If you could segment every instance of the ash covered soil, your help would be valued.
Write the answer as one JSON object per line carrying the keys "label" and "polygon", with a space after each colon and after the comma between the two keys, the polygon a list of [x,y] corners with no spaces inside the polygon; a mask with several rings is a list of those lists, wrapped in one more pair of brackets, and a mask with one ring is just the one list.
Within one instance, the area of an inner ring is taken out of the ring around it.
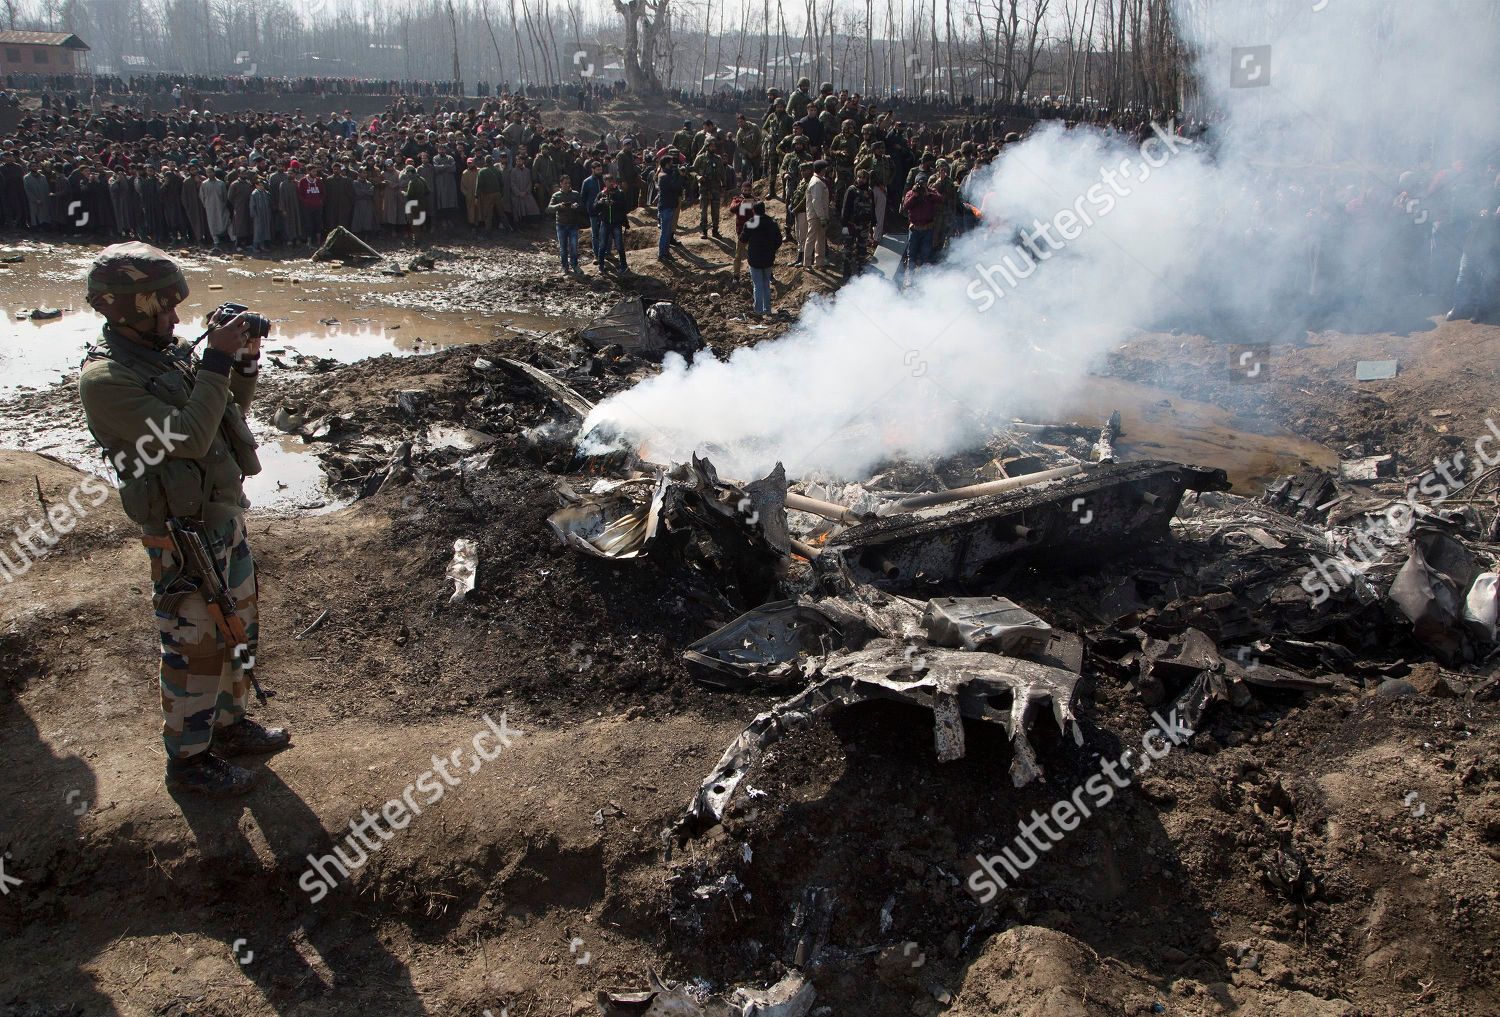
{"label": "ash covered soil", "polygon": [[[263,636],[258,672],[276,696],[257,716],[294,727],[295,747],[258,766],[262,786],[241,802],[177,802],[164,792],[146,558],[114,503],[88,516],[60,547],[0,593],[0,725],[9,773],[0,810],[7,893],[0,900],[0,1014],[338,1014],[571,1015],[597,1012],[596,991],[645,988],[647,969],[717,987],[774,982],[787,968],[810,887],[827,888],[831,917],[808,973],[825,1014],[850,1015],[1450,1015],[1500,1013],[1500,744],[1494,699],[1428,693],[1387,699],[1362,680],[1316,694],[1255,688],[1247,705],[1214,704],[1192,749],[1172,752],[984,907],[964,886],[977,854],[998,851],[1033,809],[1046,810],[1153,725],[1150,705],[1115,675],[1090,669],[1080,687],[1081,750],[1043,721],[1033,735],[1047,779],[1018,790],[1009,781],[1010,745],[1001,729],[969,723],[965,759],[936,763],[930,715],[894,704],[856,706],[778,743],[717,829],[664,860],[662,838],[731,739],[774,697],[704,688],[683,668],[681,648],[761,601],[661,558],[611,563],[562,548],[547,529],[559,478],[524,433],[542,418],[536,391],[475,364],[507,356],[561,370],[566,359],[555,336],[510,332],[482,344],[295,375],[267,370],[257,411],[338,420],[324,460],[346,490],[381,489],[330,515],[251,518],[261,580]],[[1415,465],[1481,433],[1492,407],[1494,326],[1428,322],[1422,332],[1322,337],[1309,347],[1277,347],[1269,390],[1225,379],[1222,346],[1194,336],[1144,335],[1116,353],[1107,369],[1214,403],[1250,402],[1298,435],[1338,447],[1357,442]],[[504,254],[447,243],[441,283],[416,277],[391,303],[498,314],[541,310],[587,317],[626,293],[675,294],[718,352],[778,334],[740,320],[750,295],[725,281],[732,248],[687,237],[689,265],[621,280],[559,280],[544,242]],[[317,905],[297,886],[309,853],[323,854],[363,809],[375,810],[503,712],[521,737],[372,854],[368,863]],[[0,452],[0,505],[14,517],[64,498],[82,475],[42,455]],[[1086,573],[1029,579],[1023,604],[1062,627],[1084,615],[1105,584]],[[474,447],[419,449],[406,473],[378,484],[401,444],[438,423],[484,432]],[[457,537],[478,542],[478,586],[457,604],[445,575]],[[604,357],[568,377],[588,399],[627,384],[626,366]],[[1355,387],[1352,359],[1403,358],[1398,379]],[[67,386],[25,396],[10,412],[77,404]],[[791,308],[832,281],[808,276],[777,296]]]}

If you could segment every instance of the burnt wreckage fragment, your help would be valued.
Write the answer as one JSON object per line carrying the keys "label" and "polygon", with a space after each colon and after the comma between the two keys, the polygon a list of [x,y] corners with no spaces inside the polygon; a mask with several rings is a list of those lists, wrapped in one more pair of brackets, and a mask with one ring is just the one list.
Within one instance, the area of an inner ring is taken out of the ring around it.
{"label": "burnt wreckage fragment", "polygon": [[889,515],[843,530],[819,558],[824,574],[836,561],[853,580],[900,588],[920,580],[968,582],[1017,557],[1050,554],[1085,555],[1127,549],[1141,542],[1164,539],[1185,490],[1210,491],[1230,488],[1225,472],[1159,462],[1101,465],[1089,471],[1048,484],[962,502]]}
{"label": "burnt wreckage fragment", "polygon": [[[966,455],[935,463],[895,464],[864,483],[788,485],[781,469],[749,485],[719,478],[707,459],[668,470],[627,453],[628,479],[597,483],[587,494],[564,489],[568,505],[551,519],[559,538],[586,553],[624,560],[650,556],[700,572],[728,605],[756,606],[685,649],[685,660],[701,681],[715,687],[772,692],[779,697],[732,742],[664,838],[670,848],[719,824],[742,782],[771,745],[821,716],[873,699],[901,702],[929,712],[940,762],[964,755],[964,719],[1000,724],[1012,744],[1010,777],[1018,787],[1042,775],[1034,737],[1036,719],[1049,713],[1060,737],[1083,743],[1072,705],[1085,660],[1084,631],[1092,669],[1133,685],[1148,706],[1173,706],[1188,727],[1199,729],[1215,702],[1243,708],[1259,697],[1342,689],[1406,673],[1405,655],[1425,650],[1457,664],[1495,644],[1500,591],[1493,553],[1466,542],[1495,528],[1473,508],[1417,510],[1415,530],[1382,541],[1390,556],[1351,555],[1367,522],[1390,505],[1315,469],[1273,484],[1261,501],[1234,496],[1224,471],[1159,461],[1114,462],[1115,420],[1101,431],[1075,428],[1100,462],[1085,463],[1029,438],[1024,424],[983,450],[987,464]],[[1051,626],[1024,606],[1036,594],[1052,604]]]}
{"label": "burnt wreckage fragment", "polygon": [[[863,515],[843,506],[789,493],[783,469],[745,486],[721,480],[708,460],[696,458],[688,466],[650,471],[623,481],[597,481],[587,494],[562,486],[563,507],[548,520],[560,541],[589,555],[631,561],[663,549],[684,565],[714,577],[720,588],[742,602],[776,588],[776,570],[794,553],[812,560],[816,586],[810,594],[757,607],[686,649],[685,658],[706,683],[722,687],[767,687],[795,693],[762,714],[729,746],[667,838],[681,842],[717,825],[744,776],[773,743],[823,714],[875,699],[900,701],[932,712],[938,760],[958,759],[965,753],[963,718],[1000,724],[1012,742],[1011,782],[1021,787],[1042,773],[1028,733],[1037,715],[1050,714],[1059,732],[1083,744],[1071,707],[1083,664],[1083,643],[1002,597],[912,599],[893,592],[920,584],[965,585],[1025,561],[1108,557],[1164,538],[1185,492],[1227,490],[1225,473],[1162,462],[1077,464],[957,490],[903,497],[880,515]],[[787,509],[814,514],[843,525],[820,551],[792,535]]]}

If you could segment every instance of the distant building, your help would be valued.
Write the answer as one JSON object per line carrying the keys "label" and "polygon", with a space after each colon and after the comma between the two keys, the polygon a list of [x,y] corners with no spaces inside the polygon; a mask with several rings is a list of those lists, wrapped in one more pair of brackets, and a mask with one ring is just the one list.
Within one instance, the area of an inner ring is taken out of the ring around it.
{"label": "distant building", "polygon": [[85,71],[85,55],[91,48],[75,35],[67,33],[16,31],[0,31],[0,75],[15,74],[68,74]]}

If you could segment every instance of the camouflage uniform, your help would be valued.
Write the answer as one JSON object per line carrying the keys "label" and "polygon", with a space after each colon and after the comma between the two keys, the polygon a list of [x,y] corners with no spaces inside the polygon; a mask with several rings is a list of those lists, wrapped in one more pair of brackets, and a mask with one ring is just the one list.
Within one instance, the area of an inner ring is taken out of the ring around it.
{"label": "camouflage uniform", "polygon": [[[243,417],[257,389],[254,366],[211,347],[196,361],[190,345],[167,338],[148,343],[157,316],[185,299],[189,289],[180,271],[161,251],[137,242],[105,248],[89,276],[88,302],[107,318],[101,341],[89,349],[79,379],[80,394],[89,428],[120,476],[120,499],[127,516],[141,527],[151,569],[155,615],[161,643],[159,680],[163,713],[163,736],[169,760],[181,762],[206,754],[217,733],[244,719],[258,641],[257,585],[243,514],[248,505],[242,489],[243,477],[260,472],[254,439]],[[217,562],[248,636],[238,653],[215,624],[197,578],[187,574],[167,530],[169,516],[197,523]]]}
{"label": "camouflage uniform", "polygon": [[846,196],[840,207],[840,216],[847,235],[844,245],[843,279],[847,280],[860,272],[869,258],[871,236],[876,223],[875,194],[871,187],[859,187],[857,183],[845,192]]}
{"label": "camouflage uniform", "polygon": [[834,208],[842,208],[843,194],[854,181],[855,164],[859,145],[859,137],[851,127],[834,135],[828,146],[828,159],[834,168]]}
{"label": "camouflage uniform", "polygon": [[794,147],[782,157],[780,167],[780,174],[783,180],[783,193],[789,206],[793,195],[794,190],[801,179],[800,168],[804,162],[810,162],[812,158],[804,144],[802,148]]}
{"label": "camouflage uniform", "polygon": [[699,186],[700,234],[706,238],[711,220],[714,235],[719,235],[719,205],[725,182],[725,162],[715,151],[705,151],[693,162],[693,172]]}
{"label": "camouflage uniform", "polygon": [[803,78],[798,84],[797,89],[792,92],[787,102],[787,111],[795,121],[805,116],[809,104],[814,100],[809,91],[811,82]]}
{"label": "camouflage uniform", "polygon": [[884,235],[885,214],[889,199],[889,187],[895,175],[896,170],[893,159],[871,147],[863,150],[855,165],[856,172],[864,170],[869,173],[875,197],[875,236],[877,240]]}
{"label": "camouflage uniform", "polygon": [[247,654],[235,656],[209,613],[207,601],[194,593],[181,576],[182,564],[176,551],[157,546],[148,547],[161,649],[160,683],[164,723],[163,736],[169,758],[183,758],[208,750],[214,731],[244,718],[249,705],[250,682],[245,664],[253,665],[258,645],[257,575],[242,515],[209,533],[218,567],[236,604],[236,613],[247,630]]}
{"label": "camouflage uniform", "polygon": [[689,157],[694,158],[706,151],[708,144],[719,140],[718,132],[711,132],[705,129],[699,131],[694,137],[691,151]]}
{"label": "camouflage uniform", "polygon": [[748,121],[736,130],[735,139],[748,170],[749,179],[753,181],[760,178],[763,172],[765,139],[760,128]]}
{"label": "camouflage uniform", "polygon": [[762,126],[764,141],[763,159],[768,177],[768,197],[775,197],[777,192],[777,170],[784,152],[781,146],[782,141],[791,133],[793,120],[786,112],[783,101],[778,100],[771,111],[767,114]]}
{"label": "camouflage uniform", "polygon": [[[934,224],[933,241],[933,249],[936,253],[941,249],[952,229],[957,215],[959,194],[958,189],[951,176],[944,178],[935,173],[930,182],[942,195],[942,205]],[[947,159],[939,159],[934,166],[951,169],[951,165]]]}
{"label": "camouflage uniform", "polygon": [[800,172],[800,165],[810,165],[811,159],[803,159],[798,168],[798,181],[791,191],[787,204],[789,226],[794,235],[796,258],[793,264],[802,264],[802,249],[805,243],[808,226],[807,203],[807,191],[811,177],[802,178]]}

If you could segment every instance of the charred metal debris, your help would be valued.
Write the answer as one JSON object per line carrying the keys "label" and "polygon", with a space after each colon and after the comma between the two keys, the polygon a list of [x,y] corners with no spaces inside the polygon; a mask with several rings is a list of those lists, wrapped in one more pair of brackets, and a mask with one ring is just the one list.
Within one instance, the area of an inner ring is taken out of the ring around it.
{"label": "charred metal debris", "polygon": [[[1344,468],[1282,477],[1255,499],[1232,494],[1224,471],[1170,462],[1125,460],[1119,451],[1129,422],[1114,414],[1100,424],[1010,422],[979,449],[931,462],[891,462],[862,483],[788,479],[779,465],[760,479],[722,477],[708,457],[666,466],[627,451],[580,453],[580,429],[595,400],[633,382],[662,354],[702,347],[695,324],[679,308],[632,299],[585,329],[534,337],[529,363],[481,351],[448,418],[476,429],[517,434],[532,457],[561,477],[549,531],[563,545],[615,568],[654,568],[691,576],[724,623],[684,649],[685,661],[705,685],[766,695],[771,702],[730,744],[665,838],[669,848],[716,827],[767,748],[823,715],[874,699],[901,702],[932,725],[939,762],[964,755],[967,719],[1002,727],[1011,745],[1010,780],[1018,787],[1041,777],[1051,747],[1083,744],[1074,708],[1081,682],[1107,680],[1132,686],[1148,707],[1173,706],[1201,739],[1229,709],[1338,689],[1494,698],[1497,683],[1480,672],[1497,650],[1499,471],[1473,466],[1440,501],[1424,497],[1426,473],[1403,480],[1391,459],[1350,448]],[[415,468],[410,445],[362,463],[366,490],[401,481]],[[432,394],[401,393],[401,412],[418,419],[431,415]],[[442,466],[459,478],[486,458],[482,448]],[[456,594],[470,565],[455,548]],[[301,422],[316,433],[330,425],[325,419]]]}
{"label": "charred metal debris", "polygon": [[[965,755],[965,719],[999,725],[1012,743],[1010,779],[1019,788],[1043,775],[1034,732],[1044,716],[1053,742],[1083,744],[1073,705],[1082,678],[1113,678],[1134,686],[1148,706],[1168,704],[1197,732],[1216,703],[1244,708],[1253,698],[1375,686],[1388,689],[1428,655],[1455,669],[1492,655],[1497,635],[1495,495],[1471,497],[1458,508],[1414,508],[1407,530],[1383,532],[1371,546],[1371,523],[1403,498],[1388,468],[1309,472],[1277,481],[1259,500],[1235,496],[1223,471],[1163,461],[1116,461],[1122,422],[1115,413],[1100,427],[1017,423],[999,433],[982,452],[931,464],[899,463],[861,484],[788,483],[781,466],[751,483],[723,479],[705,457],[667,468],[629,455],[587,462],[585,476],[559,483],[560,508],[547,520],[557,540],[585,554],[626,564],[647,557],[702,573],[740,615],[687,647],[684,658],[704,684],[777,696],[728,747],[664,839],[670,849],[719,825],[747,775],[772,745],[822,716],[861,702],[890,699],[928,714],[938,762]],[[551,382],[536,380],[573,421],[588,413]],[[1447,693],[1494,695],[1494,683],[1474,685],[1445,671]]]}

